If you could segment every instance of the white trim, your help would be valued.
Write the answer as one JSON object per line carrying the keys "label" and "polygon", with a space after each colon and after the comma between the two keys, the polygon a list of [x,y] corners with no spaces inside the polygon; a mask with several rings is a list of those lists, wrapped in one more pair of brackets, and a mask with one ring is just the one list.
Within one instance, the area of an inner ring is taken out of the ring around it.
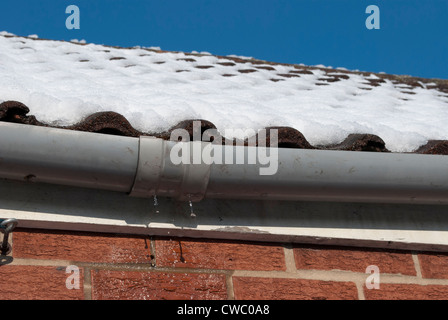
{"label": "white trim", "polygon": [[175,201],[169,198],[159,198],[158,214],[154,212],[153,199],[134,198],[122,193],[97,190],[4,180],[0,180],[0,218],[15,218],[19,220],[19,227],[139,234],[160,236],[231,239],[276,242],[311,243],[421,250],[447,251],[448,245],[448,206],[343,203],[313,202],[229,200],[204,200],[193,205],[196,218],[191,218],[188,203]]}

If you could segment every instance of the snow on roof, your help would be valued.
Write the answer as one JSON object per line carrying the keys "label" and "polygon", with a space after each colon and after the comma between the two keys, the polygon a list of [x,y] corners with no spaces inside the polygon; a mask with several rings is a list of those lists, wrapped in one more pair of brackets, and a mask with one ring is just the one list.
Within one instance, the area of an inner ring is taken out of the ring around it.
{"label": "snow on roof", "polygon": [[217,56],[206,53],[167,52],[156,48],[122,48],[86,43],[82,41],[65,42],[16,36],[6,32],[0,32],[0,101],[15,100],[24,103],[41,122],[58,126],[72,126],[96,112],[113,111],[124,116],[135,129],[144,132],[163,132],[186,119],[205,119],[213,123],[220,132],[230,129],[249,129],[256,130],[274,126],[291,127],[301,132],[312,145],[332,145],[340,143],[349,135],[356,133],[377,135],[383,139],[388,150],[396,152],[413,152],[430,140],[448,140],[448,80],[426,79],[366,72],[355,72],[344,69],[274,63],[238,56]]}

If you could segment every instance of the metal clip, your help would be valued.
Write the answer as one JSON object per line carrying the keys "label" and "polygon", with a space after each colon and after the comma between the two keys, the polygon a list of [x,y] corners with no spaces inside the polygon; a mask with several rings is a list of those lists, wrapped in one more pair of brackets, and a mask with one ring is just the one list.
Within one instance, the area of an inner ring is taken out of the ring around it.
{"label": "metal clip", "polygon": [[0,220],[0,232],[4,234],[3,239],[0,250],[1,250],[0,254],[3,255],[7,255],[11,252],[12,248],[10,244],[8,243],[9,235],[15,228],[17,226],[18,222],[16,219],[12,218],[10,219]]}

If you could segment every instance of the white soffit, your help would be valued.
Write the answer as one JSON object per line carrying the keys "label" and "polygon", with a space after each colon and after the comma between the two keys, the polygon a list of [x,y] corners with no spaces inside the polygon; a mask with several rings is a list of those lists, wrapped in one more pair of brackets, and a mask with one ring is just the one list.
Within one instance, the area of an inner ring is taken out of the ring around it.
{"label": "white soffit", "polygon": [[180,202],[165,198],[158,198],[158,206],[154,207],[153,199],[132,198],[122,193],[12,181],[1,179],[0,184],[0,218],[15,218],[19,220],[18,228],[37,228],[82,231],[107,232],[159,236],[247,240],[254,241],[343,245],[384,248],[444,251],[448,248],[448,206],[378,204],[314,202],[213,200],[206,200],[192,204],[196,218],[191,218],[189,202]]}

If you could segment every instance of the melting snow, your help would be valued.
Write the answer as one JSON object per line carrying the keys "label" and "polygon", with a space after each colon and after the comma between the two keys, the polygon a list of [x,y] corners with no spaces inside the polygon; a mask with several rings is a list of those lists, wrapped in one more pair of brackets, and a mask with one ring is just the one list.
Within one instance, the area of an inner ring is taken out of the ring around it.
{"label": "melting snow", "polygon": [[[9,33],[3,31],[0,35],[0,101],[15,100],[25,103],[39,120],[50,124],[69,125],[78,122],[92,113],[102,111],[115,111],[125,116],[136,129],[147,132],[159,132],[167,129],[185,119],[205,119],[214,123],[222,133],[226,129],[261,129],[267,126],[289,126],[301,131],[312,145],[341,142],[349,133],[371,133],[381,137],[389,150],[401,152],[412,151],[430,139],[448,139],[448,95],[434,89],[412,88],[403,89],[387,80],[375,87],[365,84],[368,79],[379,79],[374,74],[367,77],[358,74],[347,74],[349,78],[321,86],[316,84],[329,75],[322,70],[312,70],[313,74],[302,74],[298,77],[283,77],[279,76],[295,69],[291,66],[271,65],[275,70],[257,68],[249,62],[223,65],[217,63],[232,61],[211,55],[195,56],[171,52],[157,52],[138,47],[127,49],[91,44],[78,44],[67,42],[36,40],[18,37],[6,37]],[[241,69],[254,69],[258,72],[242,73]],[[273,82],[272,78],[284,81]]]}

